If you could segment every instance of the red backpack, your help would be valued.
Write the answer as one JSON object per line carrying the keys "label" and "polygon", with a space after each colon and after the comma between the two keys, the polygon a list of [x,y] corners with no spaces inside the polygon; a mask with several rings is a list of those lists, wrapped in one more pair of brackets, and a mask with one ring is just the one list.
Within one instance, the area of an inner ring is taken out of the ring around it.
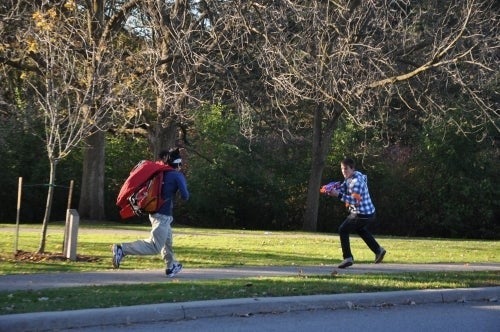
{"label": "red backpack", "polygon": [[163,183],[163,173],[174,169],[170,166],[166,165],[161,162],[157,162],[146,160],[141,160],[131,171],[129,176],[124,183],[121,188],[117,198],[116,204],[120,209],[120,215],[123,220],[135,216],[141,216],[145,214],[157,212],[164,202],[161,195]]}

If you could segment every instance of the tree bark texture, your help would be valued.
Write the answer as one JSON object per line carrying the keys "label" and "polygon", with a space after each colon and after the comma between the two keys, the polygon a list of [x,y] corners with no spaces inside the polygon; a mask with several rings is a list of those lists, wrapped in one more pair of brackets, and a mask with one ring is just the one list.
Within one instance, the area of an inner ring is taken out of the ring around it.
{"label": "tree bark texture", "polygon": [[105,154],[105,133],[100,130],[86,139],[87,146],[84,152],[83,169],[81,189],[78,211],[81,219],[100,220],[105,220],[104,197],[104,176]]}
{"label": "tree bark texture", "polygon": [[55,184],[56,168],[57,161],[50,157],[50,170],[49,183],[47,195],[46,206],[45,210],[44,217],[42,224],[41,238],[38,250],[36,251],[39,253],[45,253],[46,238],[48,223],[50,219],[51,212],[53,199],[54,188]]}
{"label": "tree bark texture", "polygon": [[326,121],[323,120],[324,112],[324,105],[318,105],[314,113],[313,128],[312,153],[311,168],[311,172],[309,177],[305,211],[303,217],[303,230],[308,231],[317,231],[317,222],[319,202],[319,189],[321,185],[322,177],[325,164],[334,131],[341,113],[337,112],[333,113],[333,116]]}

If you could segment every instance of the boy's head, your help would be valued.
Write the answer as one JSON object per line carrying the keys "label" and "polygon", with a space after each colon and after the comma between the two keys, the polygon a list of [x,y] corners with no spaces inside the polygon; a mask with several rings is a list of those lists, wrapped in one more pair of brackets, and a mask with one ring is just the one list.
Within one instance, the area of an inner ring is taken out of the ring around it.
{"label": "boy's head", "polygon": [[174,168],[180,168],[182,165],[182,160],[179,148],[172,148],[168,150],[162,150],[159,154],[159,158],[165,163],[169,165]]}
{"label": "boy's head", "polygon": [[349,158],[346,158],[341,161],[341,170],[343,175],[346,179],[350,177],[354,172],[355,168],[355,164],[354,160]]}

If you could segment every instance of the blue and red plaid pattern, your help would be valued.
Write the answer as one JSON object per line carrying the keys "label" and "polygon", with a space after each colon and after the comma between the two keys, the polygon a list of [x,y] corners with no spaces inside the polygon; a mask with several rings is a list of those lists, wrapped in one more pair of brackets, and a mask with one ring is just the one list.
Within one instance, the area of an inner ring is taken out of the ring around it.
{"label": "blue and red plaid pattern", "polygon": [[370,196],[368,189],[367,180],[367,176],[356,170],[352,175],[352,176],[346,179],[342,184],[340,191],[342,195],[341,201],[345,202],[348,207],[350,212],[361,214],[371,214],[375,212],[375,207],[372,202]]}

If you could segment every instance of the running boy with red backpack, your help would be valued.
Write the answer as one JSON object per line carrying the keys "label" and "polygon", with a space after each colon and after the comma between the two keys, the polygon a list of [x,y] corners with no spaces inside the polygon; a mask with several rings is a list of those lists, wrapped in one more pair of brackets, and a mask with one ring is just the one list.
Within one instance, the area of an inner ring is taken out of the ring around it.
{"label": "running boy with red backpack", "polygon": [[[127,188],[122,188],[121,193],[127,191],[130,196],[127,195],[126,201],[128,200],[130,206],[136,205],[133,210],[148,213],[152,228],[150,238],[127,243],[115,244],[112,246],[113,258],[113,268],[119,268],[121,262],[126,255],[152,255],[161,253],[166,265],[166,270],[165,272],[168,277],[173,277],[182,270],[182,265],[175,259],[173,248],[171,223],[173,222],[173,214],[174,198],[178,191],[183,200],[189,200],[189,193],[185,176],[180,170],[182,163],[181,155],[178,148],[161,151],[159,155],[160,163],[168,167],[160,168],[159,172],[163,172],[162,183],[160,184],[161,192],[160,197],[156,200],[160,202],[159,206],[151,211],[142,211],[142,209],[137,209],[138,201],[142,199],[139,186],[134,190]],[[148,177],[137,174],[137,169],[134,167],[128,180],[135,175],[135,179],[143,177]],[[154,173],[149,179],[145,179],[150,186],[155,185],[152,180],[154,180]],[[118,203],[124,201],[122,195],[119,195]],[[125,213],[121,213],[123,218],[130,217]],[[128,206],[121,206],[126,212]],[[141,185],[142,191],[144,192],[144,185]]]}

